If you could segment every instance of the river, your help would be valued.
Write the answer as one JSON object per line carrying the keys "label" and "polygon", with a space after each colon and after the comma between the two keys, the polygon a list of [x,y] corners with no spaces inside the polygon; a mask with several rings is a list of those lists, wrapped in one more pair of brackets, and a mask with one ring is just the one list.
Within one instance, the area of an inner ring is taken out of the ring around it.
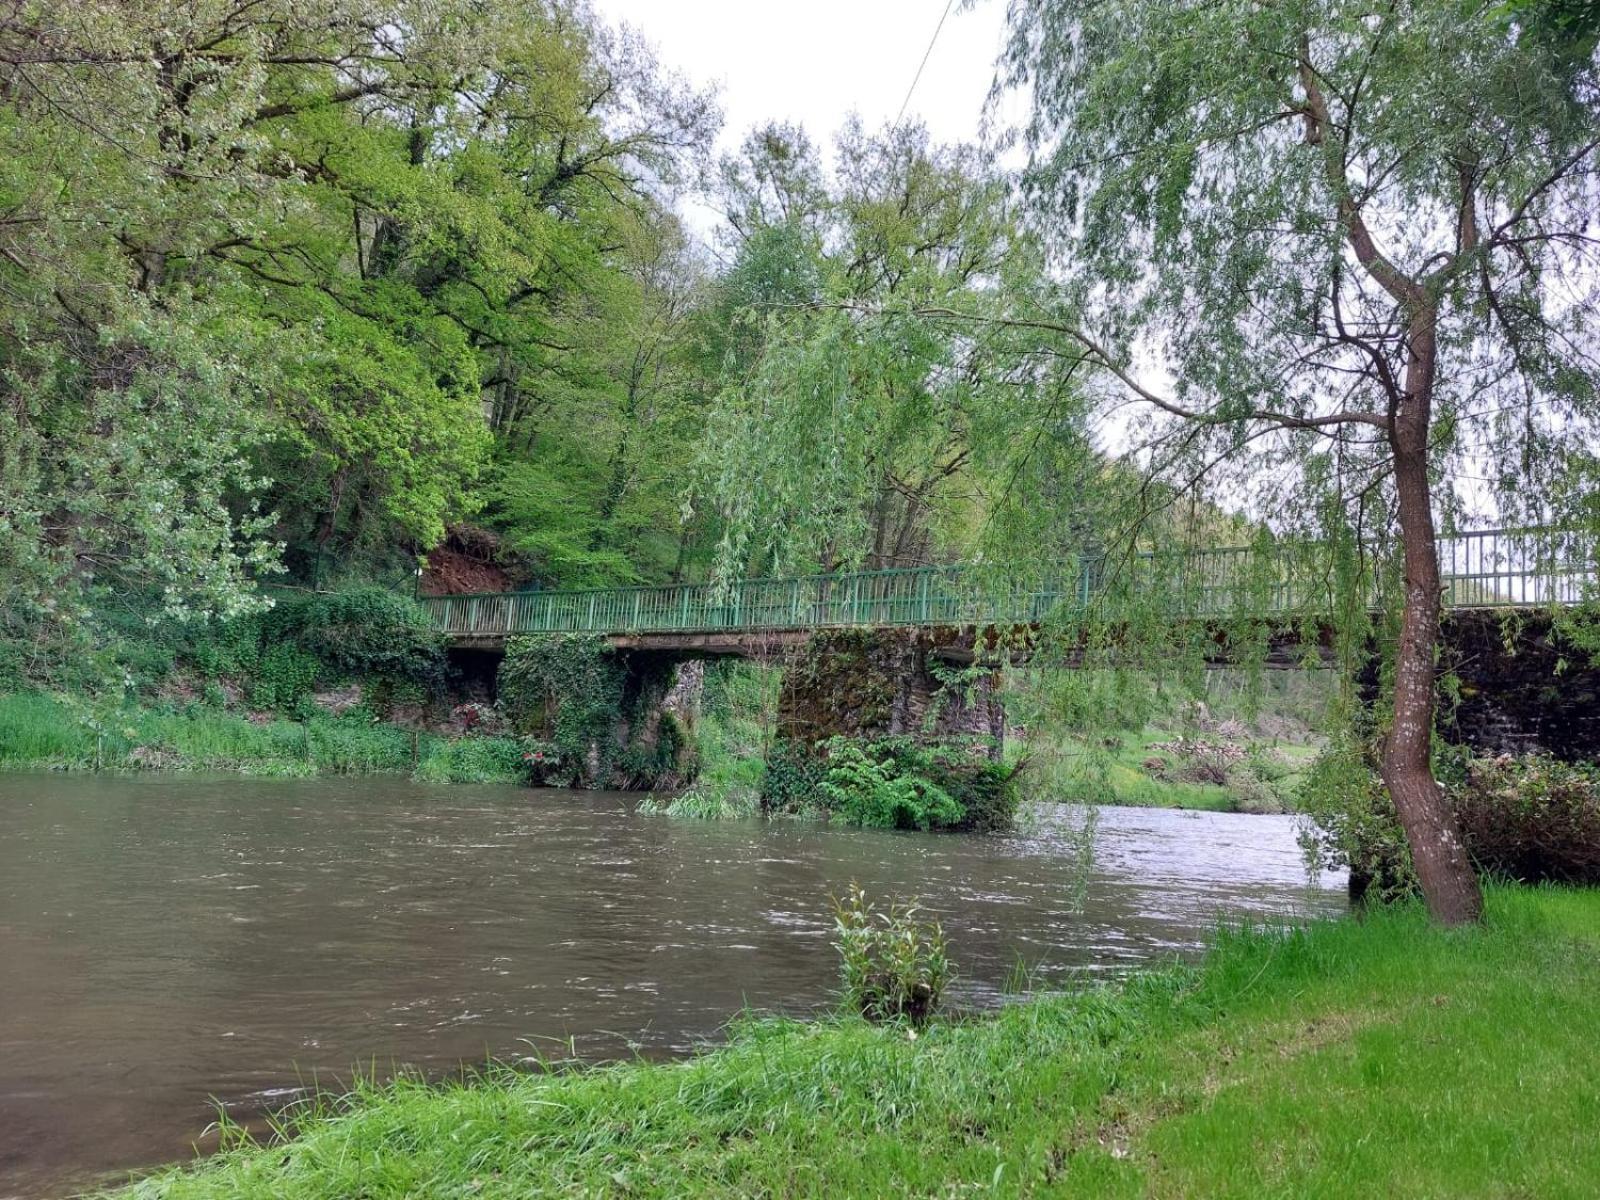
{"label": "river", "polygon": [[858,879],[874,896],[917,895],[943,921],[959,973],[955,1002],[994,1005],[1019,960],[1046,986],[1196,951],[1219,919],[1336,914],[1345,903],[1338,878],[1307,879],[1289,818],[1129,809],[1102,809],[1087,876],[1082,863],[1081,810],[1065,805],[1039,812],[1023,831],[1005,836],[900,835],[785,822],[702,823],[636,815],[637,795],[420,785],[389,779],[295,781],[149,776],[0,775],[0,1198],[60,1195],[127,1169],[191,1155],[218,1104],[248,1123],[314,1078],[335,1083],[357,1062],[382,1071],[402,1062],[436,1073],[494,1058],[677,1054],[705,1041],[741,1006],[804,1013],[828,1004],[835,979],[828,897]]}

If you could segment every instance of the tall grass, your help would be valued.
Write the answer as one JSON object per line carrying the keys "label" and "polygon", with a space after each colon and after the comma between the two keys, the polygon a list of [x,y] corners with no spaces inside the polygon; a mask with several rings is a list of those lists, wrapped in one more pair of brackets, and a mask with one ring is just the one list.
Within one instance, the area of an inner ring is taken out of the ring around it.
{"label": "tall grass", "polygon": [[756,789],[698,784],[679,795],[664,799],[651,794],[636,807],[638,812],[645,815],[661,815],[678,818],[700,820],[736,820],[754,817],[758,811],[759,795]]}
{"label": "tall grass", "polygon": [[260,1148],[243,1141],[191,1172],[166,1171],[121,1194],[123,1200],[331,1200],[335,1197],[775,1196],[1038,1195],[1087,1196],[1585,1196],[1600,1175],[1600,1091],[1592,1077],[1592,1035],[1600,1025],[1600,893],[1494,890],[1487,927],[1441,932],[1413,908],[1286,932],[1224,932],[1204,966],[1148,971],[1121,984],[1020,1002],[985,1020],[875,1027],[848,1017],[816,1024],[754,1019],[734,1025],[728,1046],[679,1064],[631,1064],[580,1072],[495,1071],[471,1084],[365,1083],[345,1098],[322,1098],[286,1115],[300,1133]]}
{"label": "tall grass", "polygon": [[740,663],[715,664],[708,672],[703,710],[694,731],[700,766],[695,782],[681,794],[670,798],[647,797],[637,808],[641,813],[702,820],[733,820],[749,818],[757,813],[765,768],[764,755],[767,733],[776,699],[779,674],[775,669]]}
{"label": "tall grass", "polygon": [[317,716],[302,722],[279,719],[259,721],[198,704],[179,710],[93,706],[81,701],[34,693],[0,696],[0,767],[12,769],[149,769],[235,772],[283,777],[327,775],[413,774],[424,782],[517,783],[523,778],[520,744],[513,739],[474,736],[452,739],[381,724],[356,716]]}
{"label": "tall grass", "polygon": [[15,767],[55,766],[93,766],[99,739],[95,729],[83,720],[81,714],[48,697],[30,693],[0,695],[0,766]]}

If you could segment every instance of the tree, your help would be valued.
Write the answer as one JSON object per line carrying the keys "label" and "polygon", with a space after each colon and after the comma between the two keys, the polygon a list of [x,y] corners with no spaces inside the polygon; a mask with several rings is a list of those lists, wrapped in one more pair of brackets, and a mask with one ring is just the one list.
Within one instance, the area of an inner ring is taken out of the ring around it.
{"label": "tree", "polygon": [[1037,431],[1050,422],[1074,452],[1084,448],[1068,420],[1075,396],[1069,377],[1038,352],[1042,335],[997,324],[981,333],[922,315],[926,308],[987,312],[1041,283],[1040,258],[1016,222],[1007,181],[974,147],[936,146],[919,126],[870,135],[854,122],[839,134],[833,179],[827,183],[815,150],[800,131],[778,126],[757,131],[722,172],[733,262],[721,281],[716,313],[722,385],[710,415],[698,476],[722,523],[725,569],[832,570],[846,563],[890,568],[946,560],[972,550],[977,527],[998,520],[1019,495],[1009,467],[1016,428]]}
{"label": "tree", "polygon": [[[626,330],[642,303],[639,264],[673,228],[667,191],[695,173],[718,121],[710,96],[663,72],[636,37],[606,29],[580,0],[203,0],[183,5],[41,0],[0,12],[0,434],[0,561],[29,564],[29,595],[0,613],[6,631],[73,610],[80,588],[159,595],[170,612],[229,613],[261,602],[253,584],[278,566],[320,582],[324,558],[366,573],[407,564],[480,506],[485,468],[529,453],[553,407],[565,433],[611,417],[629,369]],[[157,497],[164,519],[137,519],[141,496]],[[613,511],[625,511],[633,471],[625,463]]]}
{"label": "tree", "polygon": [[[1338,524],[1362,537],[1396,528],[1404,564],[1400,630],[1393,652],[1392,716],[1381,749],[1381,773],[1404,825],[1431,914],[1446,924],[1477,919],[1482,897],[1430,764],[1441,590],[1435,527],[1474,501],[1495,500],[1503,517],[1559,520],[1560,476],[1574,449],[1593,443],[1597,406],[1596,146],[1600,144],[1600,85],[1593,58],[1557,55],[1530,24],[1490,4],[1436,0],[1385,6],[1314,0],[1265,5],[1116,0],[1090,5],[1012,3],[1006,79],[1032,91],[1025,186],[1057,255],[1063,288],[1042,304],[1037,320],[1114,381],[1117,405],[1132,397],[1143,411],[1127,435],[1150,474],[1227,497],[1286,531]],[[1139,355],[1155,355],[1176,380],[1169,390],[1148,383]],[[1476,493],[1461,477],[1486,476]]]}

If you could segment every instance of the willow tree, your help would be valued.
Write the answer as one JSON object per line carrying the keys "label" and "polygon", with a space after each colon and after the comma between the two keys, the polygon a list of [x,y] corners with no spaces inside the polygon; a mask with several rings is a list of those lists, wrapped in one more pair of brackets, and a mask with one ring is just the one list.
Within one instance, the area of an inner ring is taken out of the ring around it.
{"label": "willow tree", "polygon": [[1389,720],[1379,768],[1405,829],[1431,914],[1447,924],[1477,919],[1482,897],[1431,764],[1441,586],[1435,526],[1467,504],[1498,504],[1499,515],[1550,518],[1568,451],[1591,444],[1597,410],[1595,182],[1600,86],[1592,53],[1577,54],[1498,4],[1451,0],[1375,5],[1344,0],[1012,2],[1006,80],[1031,91],[1026,190],[1058,256],[1063,289],[1040,320],[1112,381],[1106,402],[1142,413],[1123,433],[1147,469],[1187,488],[1210,488],[1288,532],[1336,514],[1352,529],[1398,536],[1404,574]]}
{"label": "willow tree", "polygon": [[[978,332],[927,311],[1003,312],[1009,296],[1032,293],[1043,279],[1036,247],[1019,227],[1008,182],[974,147],[935,145],[922,127],[906,126],[870,134],[853,121],[837,138],[832,173],[825,173],[814,148],[799,131],[773,126],[754,135],[722,174],[732,262],[718,289],[726,326],[715,340],[722,385],[712,405],[697,480],[722,527],[722,568],[797,571],[918,565],[972,554],[975,525],[993,521],[1023,497],[1010,467],[1019,428],[1031,431],[1021,440],[1074,461],[1081,448],[1070,372],[1056,367],[1039,332],[997,320]],[[1062,437],[1039,437],[1046,423]]]}

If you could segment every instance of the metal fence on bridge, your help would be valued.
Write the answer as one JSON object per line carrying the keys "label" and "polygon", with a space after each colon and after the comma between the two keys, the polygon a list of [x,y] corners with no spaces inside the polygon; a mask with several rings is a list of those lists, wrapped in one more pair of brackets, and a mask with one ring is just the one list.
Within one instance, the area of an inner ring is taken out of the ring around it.
{"label": "metal fence on bridge", "polygon": [[[1266,542],[1253,546],[1139,554],[1119,561],[1085,555],[1066,572],[1022,582],[973,567],[944,566],[698,584],[444,596],[423,599],[438,629],[453,637],[491,639],[519,633],[612,633],[754,631],[810,628],[1025,623],[1088,609],[1096,603],[1144,605],[1177,618],[1227,618],[1332,613],[1352,603],[1369,607],[1379,604],[1393,547],[1371,547],[1362,555],[1321,543]],[[1457,608],[1562,606],[1580,603],[1597,593],[1596,542],[1593,534],[1549,529],[1479,531],[1439,539],[1445,605]]]}

